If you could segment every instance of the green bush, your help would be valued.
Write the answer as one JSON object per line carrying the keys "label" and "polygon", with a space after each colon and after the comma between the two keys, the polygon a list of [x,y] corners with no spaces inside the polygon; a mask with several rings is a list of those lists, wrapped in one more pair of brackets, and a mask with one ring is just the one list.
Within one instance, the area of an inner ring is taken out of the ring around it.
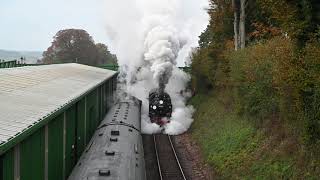
{"label": "green bush", "polygon": [[306,83],[302,85],[302,90],[301,90],[303,105],[304,112],[306,123],[305,121],[306,127],[306,132],[305,130],[306,140],[310,143],[315,143],[320,142],[320,42],[311,42],[306,46],[304,59],[306,72],[305,76],[305,81]]}
{"label": "green bush", "polygon": [[[297,132],[304,132],[305,140],[312,143],[320,140],[320,48],[320,44],[316,42],[309,43],[306,48],[297,52],[294,44],[291,40],[284,38],[278,37],[263,43],[254,45],[243,50],[231,52],[227,55],[231,69],[230,76],[233,85],[236,108],[238,112],[252,118],[250,119],[260,120],[270,119],[276,117],[290,124]],[[261,121],[256,122],[261,125]]]}
{"label": "green bush", "polygon": [[[228,56],[231,70],[230,76],[233,83],[235,85],[234,88],[238,111],[241,113],[260,120],[265,119],[272,116],[280,111],[280,100],[281,92],[286,88],[282,86],[289,84],[278,80],[283,80],[288,79],[288,71],[291,69],[286,69],[287,73],[282,71],[285,67],[281,67],[285,60],[288,63],[292,61],[291,56],[285,53],[289,51],[288,40],[280,38],[276,38],[269,42],[264,44],[258,44],[243,50],[230,53]],[[279,62],[280,59],[283,62]],[[285,77],[281,76],[285,74]],[[288,93],[286,92],[282,94]]]}
{"label": "green bush", "polygon": [[[226,64],[223,57],[222,56],[222,51],[223,53],[222,47],[211,46],[207,46],[209,47],[199,49],[193,52],[191,56],[192,60],[191,68],[192,68],[193,85],[198,91],[202,91],[208,92],[214,87],[218,85],[218,81],[222,79],[225,76],[221,76],[221,69],[224,73],[225,72]],[[219,77],[220,79],[216,78]]]}

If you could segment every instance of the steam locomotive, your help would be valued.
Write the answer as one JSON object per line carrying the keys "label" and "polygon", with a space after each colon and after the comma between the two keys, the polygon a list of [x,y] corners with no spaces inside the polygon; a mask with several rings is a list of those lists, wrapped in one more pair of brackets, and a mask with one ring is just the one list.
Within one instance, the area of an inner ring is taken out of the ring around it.
{"label": "steam locomotive", "polygon": [[161,126],[162,126],[165,124],[170,122],[170,120],[172,113],[172,106],[171,99],[168,93],[165,92],[159,89],[155,89],[149,92],[149,116],[152,123],[155,123]]}

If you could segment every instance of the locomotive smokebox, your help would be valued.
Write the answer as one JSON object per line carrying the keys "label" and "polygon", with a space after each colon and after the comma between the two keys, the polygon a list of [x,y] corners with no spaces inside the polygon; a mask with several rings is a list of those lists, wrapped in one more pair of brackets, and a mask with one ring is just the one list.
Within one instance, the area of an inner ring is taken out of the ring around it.
{"label": "locomotive smokebox", "polygon": [[161,88],[157,89],[155,89],[149,92],[149,116],[152,123],[155,123],[161,126],[169,122],[170,117],[171,119],[172,111],[172,104],[171,99],[168,93],[167,93]]}

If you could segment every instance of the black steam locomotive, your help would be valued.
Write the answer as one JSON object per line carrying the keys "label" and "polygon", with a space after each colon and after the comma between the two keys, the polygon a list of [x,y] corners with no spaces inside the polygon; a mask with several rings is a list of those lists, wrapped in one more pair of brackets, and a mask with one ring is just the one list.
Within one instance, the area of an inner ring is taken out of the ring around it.
{"label": "black steam locomotive", "polygon": [[152,123],[155,123],[161,126],[169,122],[172,114],[172,106],[171,99],[168,93],[165,92],[158,89],[156,89],[149,92],[149,116]]}

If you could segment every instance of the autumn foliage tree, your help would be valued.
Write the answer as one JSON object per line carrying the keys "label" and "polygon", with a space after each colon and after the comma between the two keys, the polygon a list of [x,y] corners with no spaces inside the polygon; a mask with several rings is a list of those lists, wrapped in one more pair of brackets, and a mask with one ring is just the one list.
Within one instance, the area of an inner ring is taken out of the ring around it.
{"label": "autumn foliage tree", "polygon": [[320,3],[315,0],[228,0],[210,0],[210,6],[208,10],[210,22],[207,28],[199,37],[199,48],[194,49],[191,58],[193,85],[198,92],[208,92],[213,90],[218,93],[223,92],[227,89],[231,90],[230,97],[234,100],[234,104],[238,104],[237,111],[254,119],[271,119],[271,116],[294,123],[301,124],[295,128],[305,132],[304,137],[308,143],[320,142],[320,85],[319,81],[320,73],[319,69],[320,59]]}
{"label": "autumn foliage tree", "polygon": [[292,1],[286,0],[256,0],[258,5],[263,9],[263,15],[267,17],[271,25],[280,27],[290,38],[295,40],[299,48],[304,47],[309,40],[313,38],[314,34],[319,31],[320,13],[320,4],[318,0],[290,0]]}
{"label": "autumn foliage tree", "polygon": [[230,39],[231,41],[234,36],[233,21],[233,10],[231,1],[219,0],[210,0],[210,6],[208,10],[208,14],[210,15],[210,20],[206,30],[200,35],[199,40],[199,48],[195,49],[191,55],[192,63],[191,65],[192,69],[193,83],[196,87],[197,91],[207,91],[211,89],[216,86],[222,85],[225,78],[217,79],[217,77],[221,77],[224,73],[228,71],[227,62],[222,53],[223,50],[226,49],[227,43]]}
{"label": "autumn foliage tree", "polygon": [[101,43],[97,43],[96,46],[96,47],[98,51],[98,60],[99,64],[117,64],[117,59],[116,55],[115,55],[111,53],[106,45]]}
{"label": "autumn foliage tree", "polygon": [[51,45],[43,54],[43,62],[47,64],[56,63],[80,63],[90,65],[95,65],[109,63],[116,63],[116,56],[111,54],[106,45],[100,43],[96,44],[92,38],[85,30],[79,29],[66,29],[64,30],[60,30],[54,37],[53,41]]}

